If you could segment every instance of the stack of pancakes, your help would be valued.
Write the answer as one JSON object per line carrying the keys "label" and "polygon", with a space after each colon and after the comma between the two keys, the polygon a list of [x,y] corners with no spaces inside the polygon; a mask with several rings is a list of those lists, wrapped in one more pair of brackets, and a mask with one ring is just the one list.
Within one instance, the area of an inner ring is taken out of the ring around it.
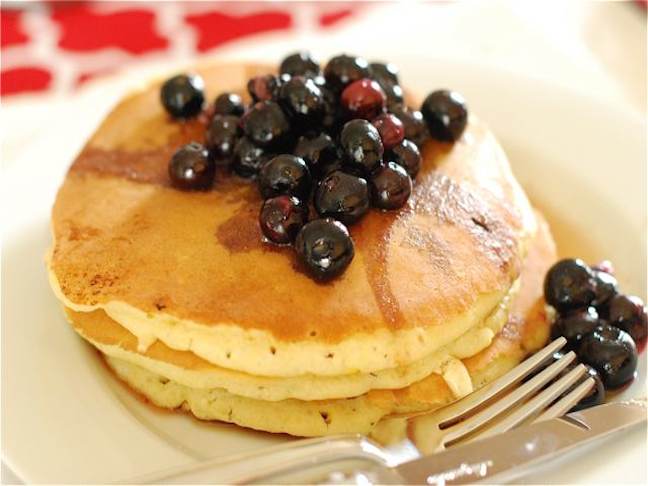
{"label": "stack of pancakes", "polygon": [[[555,248],[545,222],[532,208],[511,172],[506,156],[491,132],[473,115],[461,139],[454,144],[428,142],[423,151],[424,162],[407,207],[391,212],[372,211],[350,231],[356,246],[356,256],[344,275],[327,284],[316,283],[298,269],[291,251],[263,243],[257,221],[261,201],[255,184],[220,172],[211,192],[184,192],[170,187],[166,170],[171,154],[184,143],[203,140],[206,117],[184,122],[169,119],[159,101],[159,82],[125,98],[107,117],[71,166],[57,197],[52,214],[53,245],[47,261],[51,283],[74,329],[102,353],[115,374],[158,406],[188,410],[200,419],[225,421],[256,429],[305,436],[345,433],[370,433],[382,419],[428,411],[461,397],[505,372],[547,340],[548,328],[541,292],[543,275],[555,259]],[[272,71],[262,66],[224,64],[196,69],[205,79],[208,100],[225,91],[240,92],[249,76]]]}

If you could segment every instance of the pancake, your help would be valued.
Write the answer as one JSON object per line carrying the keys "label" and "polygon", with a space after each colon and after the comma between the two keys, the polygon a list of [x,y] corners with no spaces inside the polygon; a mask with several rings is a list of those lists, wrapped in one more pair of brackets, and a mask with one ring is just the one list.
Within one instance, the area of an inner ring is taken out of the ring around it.
{"label": "pancake", "polygon": [[[394,368],[423,358],[485,320],[499,304],[518,277],[527,242],[535,230],[535,219],[525,195],[515,180],[502,149],[486,126],[473,116],[463,137],[454,145],[431,143],[424,149],[424,163],[407,208],[389,213],[373,211],[352,229],[357,255],[343,276],[328,285],[320,285],[296,270],[291,251],[263,244],[256,220],[261,201],[254,185],[229,176],[217,178],[214,190],[206,193],[184,192],[169,188],[165,170],[171,153],[180,145],[203,136],[204,120],[178,123],[167,119],[158,100],[157,83],[125,99],[106,119],[73,164],[57,196],[52,215],[54,242],[50,262],[53,286],[67,307],[84,312],[101,309],[138,337],[142,350],[158,339],[174,349],[188,350],[218,366],[264,376],[337,375]],[[218,66],[197,70],[204,76],[209,97],[223,90],[240,89],[250,71],[242,66]]]}
{"label": "pancake", "polygon": [[[186,386],[186,378],[180,374],[177,380],[151,370],[149,366],[135,364],[132,358],[109,349],[106,358],[108,364],[122,380],[139,392],[153,404],[167,408],[180,408],[202,419],[225,421],[256,429],[302,436],[313,436],[352,433],[375,434],[375,438],[380,439],[384,429],[396,415],[407,415],[437,408],[458,398],[454,392],[450,376],[433,373],[405,388],[394,390],[372,390],[360,396],[344,399],[320,400],[302,400],[290,399],[270,402],[237,395],[222,388],[203,389]],[[519,291],[512,300],[506,324],[486,349],[461,361],[475,390],[500,376],[520,362],[527,354],[538,349],[546,342],[549,331],[542,296],[542,278],[556,258],[555,248],[545,223],[540,220],[540,229],[529,249],[529,254],[524,264]],[[87,338],[86,332],[94,332],[91,342],[103,350],[101,342],[107,342],[117,334],[113,331],[105,335],[80,322],[90,320],[103,321],[97,328],[106,330],[108,317],[99,310],[87,315],[70,311],[68,315],[72,324]],[[204,369],[210,366],[191,353],[159,349],[152,353],[153,347],[146,352],[154,359],[173,363],[186,370]],[[134,355],[135,337],[123,329],[118,347]]]}
{"label": "pancake", "polygon": [[[219,171],[212,191],[184,192],[170,187],[166,164],[177,148],[193,140],[203,141],[208,115],[184,122],[169,119],[159,101],[159,81],[127,97],[109,114],[74,161],[58,193],[52,213],[53,244],[47,259],[50,282],[76,331],[107,356],[107,362],[120,377],[158,405],[170,408],[184,407],[199,418],[223,420],[258,429],[306,436],[343,432],[369,432],[382,418],[426,410],[460,397],[517,363],[525,352],[534,348],[523,329],[534,328],[546,338],[546,320],[542,313],[526,319],[540,295],[541,283],[525,269],[535,267],[541,277],[555,257],[553,242],[542,216],[536,215],[512,173],[502,148],[484,123],[472,114],[462,137],[454,145],[431,141],[424,146],[422,167],[407,206],[394,212],[371,211],[351,229],[356,255],[344,274],[326,285],[314,281],[301,271],[290,249],[264,243],[256,220],[262,203],[255,184]],[[221,63],[196,69],[205,80],[208,100],[223,91],[238,92],[250,76],[271,71],[268,67]]]}

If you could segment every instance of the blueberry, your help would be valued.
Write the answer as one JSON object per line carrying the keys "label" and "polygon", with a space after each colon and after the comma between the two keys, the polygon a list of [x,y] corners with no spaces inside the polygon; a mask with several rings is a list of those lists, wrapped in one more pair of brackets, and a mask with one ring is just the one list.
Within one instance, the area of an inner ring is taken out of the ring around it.
{"label": "blueberry", "polygon": [[323,95],[320,89],[312,79],[307,78],[300,76],[295,76],[281,86],[278,99],[280,104],[286,113],[291,117],[293,126],[303,131],[320,124],[324,115],[325,108]]}
{"label": "blueberry", "polygon": [[344,122],[344,117],[341,109],[339,105],[339,98],[335,93],[326,87],[320,87],[323,95],[324,105],[324,115],[322,121],[322,128],[331,135],[337,137]]}
{"label": "blueberry", "polygon": [[403,92],[398,80],[398,69],[393,64],[373,63],[369,66],[370,72],[370,77],[378,83],[384,92],[387,98],[387,106],[391,106],[396,104],[400,104],[404,102]]}
{"label": "blueberry", "polygon": [[353,224],[363,217],[369,209],[370,204],[369,197],[369,188],[365,179],[338,170],[330,173],[320,181],[315,193],[314,204],[319,215],[323,217],[332,217],[348,225]]}
{"label": "blueberry", "polygon": [[607,325],[602,325],[581,339],[577,352],[579,359],[584,363],[593,367],[599,374],[606,390],[619,388],[633,379],[636,371],[638,358],[634,341],[628,333],[617,328]]}
{"label": "blueberry", "polygon": [[180,189],[187,190],[202,190],[209,189],[213,183],[215,172],[215,163],[209,159],[208,152],[203,145],[193,142],[180,148],[172,157],[169,163],[168,172],[172,185]]}
{"label": "blueberry", "polygon": [[611,298],[608,306],[609,312],[608,318],[609,324],[626,332],[631,336],[639,349],[643,349],[645,345],[648,333],[648,317],[647,310],[642,300],[638,297],[619,294]]}
{"label": "blueberry", "polygon": [[312,220],[303,226],[296,238],[294,246],[299,260],[309,274],[317,280],[328,280],[341,274],[351,262],[354,256],[354,245],[347,229],[342,223],[331,218]]}
{"label": "blueberry", "polygon": [[248,80],[247,89],[249,94],[254,102],[273,100],[277,95],[280,83],[279,79],[271,74],[266,75],[256,76]]}
{"label": "blueberry", "polygon": [[412,180],[404,168],[393,162],[388,162],[379,167],[371,176],[370,182],[372,201],[374,207],[388,210],[397,209],[403,206],[407,201],[411,193],[412,187]]}
{"label": "blueberry", "polygon": [[344,88],[341,95],[341,105],[348,119],[357,118],[362,118],[370,120],[382,113],[386,105],[386,96],[379,84],[375,81],[368,78],[364,78],[353,82]]}
{"label": "blueberry", "polygon": [[555,308],[558,312],[562,313],[577,309],[583,309],[589,307],[596,295],[596,289],[594,275],[586,264],[581,259],[564,259],[553,265],[549,270],[545,278],[544,285],[544,294],[546,302]]}
{"label": "blueberry", "polygon": [[551,338],[555,339],[560,336],[565,337],[568,342],[567,349],[573,349],[577,348],[579,342],[583,336],[591,332],[604,323],[599,317],[595,308],[591,307],[585,310],[576,310],[564,316],[558,316],[553,324],[551,332]]}
{"label": "blueberry", "polygon": [[258,145],[266,147],[280,147],[286,142],[290,132],[290,125],[286,116],[278,104],[272,101],[263,101],[255,104],[242,118],[243,129],[245,133],[251,141]]}
{"label": "blueberry", "polygon": [[[584,364],[588,373],[583,378],[591,377],[594,381],[594,385],[587,395],[576,404],[568,411],[573,412],[602,404],[605,400],[605,389],[602,381],[597,371],[591,366]],[[580,364],[578,360],[574,360],[551,381],[550,384],[562,378]],[[563,398],[569,394],[574,388],[582,383],[581,380],[562,394],[559,398]],[[560,351],[553,355],[554,362],[558,360],[564,355]],[[535,376],[543,369],[541,368],[533,374]]]}
{"label": "blueberry", "polygon": [[388,63],[373,62],[369,65],[370,77],[375,80],[379,82],[389,83],[394,84],[399,84],[398,74],[399,74],[398,68],[394,64]]}
{"label": "blueberry", "polygon": [[595,297],[592,304],[598,308],[604,307],[611,298],[618,293],[618,284],[616,278],[610,274],[599,270],[592,270],[595,284]]}
{"label": "blueberry", "polygon": [[264,202],[259,215],[259,223],[262,231],[266,238],[271,241],[278,244],[287,244],[293,242],[302,226],[308,221],[308,207],[297,198],[289,195],[281,195],[268,199]]}
{"label": "blueberry", "polygon": [[395,116],[394,114],[384,113],[372,120],[372,123],[376,128],[380,134],[383,145],[385,150],[389,150],[402,142],[404,138],[404,126],[400,119]]}
{"label": "blueberry", "polygon": [[380,163],[383,157],[384,149],[378,130],[366,120],[357,119],[347,122],[344,126],[341,132],[340,139],[340,143],[344,160],[348,165],[365,171],[368,173],[375,169]]}
{"label": "blueberry", "polygon": [[241,137],[237,143],[234,150],[234,156],[233,169],[236,174],[242,177],[248,178],[255,177],[258,173],[260,169],[273,156],[267,153],[264,149],[253,144],[251,140],[246,137]]}
{"label": "blueberry", "polygon": [[320,75],[320,65],[312,57],[309,52],[297,52],[286,57],[281,63],[279,69],[280,74],[287,74],[291,76],[303,76],[314,77]]}
{"label": "blueberry", "polygon": [[400,119],[404,126],[405,133],[404,134],[405,138],[410,140],[416,144],[420,149],[429,137],[429,133],[421,112],[407,107],[403,105],[396,105],[394,106],[390,106],[390,112]]}
{"label": "blueberry", "polygon": [[232,115],[215,115],[209,125],[206,134],[206,145],[209,151],[209,156],[218,164],[222,164],[226,165],[230,163],[233,157],[236,144],[241,133],[239,126],[239,117]]}
{"label": "blueberry", "polygon": [[369,70],[367,61],[360,57],[349,56],[344,54],[331,58],[325,68],[324,73],[327,83],[334,92],[339,93],[349,84],[352,82],[369,76]]}
{"label": "blueberry", "polygon": [[264,198],[268,198],[283,194],[295,196],[305,201],[310,194],[312,182],[311,175],[307,165],[303,159],[290,154],[283,154],[275,157],[268,162],[260,169],[258,182],[261,194]]}
{"label": "blueberry", "polygon": [[587,369],[587,376],[592,378],[594,381],[594,385],[590,391],[569,411],[574,412],[602,404],[605,400],[606,394],[604,385],[598,372],[592,367],[588,365],[585,365]]}
{"label": "blueberry", "polygon": [[204,83],[201,77],[197,75],[186,75],[182,74],[173,77],[164,82],[161,88],[161,101],[165,109],[172,117],[185,119],[193,117],[201,112],[204,102]]}
{"label": "blueberry", "polygon": [[426,122],[432,137],[440,141],[453,142],[459,139],[465,129],[468,119],[468,113],[465,101],[461,95],[456,92],[447,90],[438,90],[427,96],[422,105],[421,112]]}
{"label": "blueberry", "polygon": [[420,169],[422,160],[420,152],[416,144],[406,139],[399,144],[395,146],[385,158],[396,163],[405,169],[412,179],[416,177]]}
{"label": "blueberry", "polygon": [[386,96],[387,102],[386,104],[389,111],[394,107],[398,105],[402,105],[404,102],[404,96],[403,91],[400,85],[384,85],[379,82],[380,85],[384,92]]}
{"label": "blueberry", "polygon": [[305,161],[314,177],[319,177],[327,172],[329,167],[338,161],[337,147],[330,136],[324,133],[314,136],[301,136],[298,140],[293,153]]}
{"label": "blueberry", "polygon": [[242,99],[239,95],[232,93],[222,93],[214,101],[214,114],[227,115],[242,116],[244,112],[244,105]]}

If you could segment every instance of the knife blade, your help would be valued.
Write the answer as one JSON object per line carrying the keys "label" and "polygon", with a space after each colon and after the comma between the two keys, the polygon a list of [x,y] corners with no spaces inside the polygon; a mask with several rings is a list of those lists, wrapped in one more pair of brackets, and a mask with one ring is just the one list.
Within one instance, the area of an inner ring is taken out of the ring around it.
{"label": "knife blade", "polygon": [[572,413],[562,417],[521,427],[503,434],[456,446],[442,452],[410,461],[393,468],[397,482],[416,484],[462,484],[480,482],[499,482],[513,479],[538,464],[564,454],[576,448],[645,423],[647,415],[646,399],[611,403]]}

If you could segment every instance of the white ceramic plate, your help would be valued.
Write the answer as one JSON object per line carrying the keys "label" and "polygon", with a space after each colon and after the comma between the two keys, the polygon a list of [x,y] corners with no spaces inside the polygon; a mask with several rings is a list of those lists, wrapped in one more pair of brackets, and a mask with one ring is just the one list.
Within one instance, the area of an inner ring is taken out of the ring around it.
{"label": "white ceramic plate", "polygon": [[[64,321],[61,311],[49,288],[42,259],[49,242],[49,213],[57,188],[73,156],[107,110],[140,73],[93,85],[76,97],[50,104],[48,118],[19,146],[13,146],[3,163],[2,188],[3,229],[2,280],[2,458],[26,482],[88,483],[120,481],[192,461],[266,446],[285,439],[224,424],[199,422],[185,415],[160,411],[142,403],[113,378],[90,347],[84,344]],[[399,59],[406,85],[421,94],[438,87],[450,86],[464,93],[472,110],[489,122],[507,150],[515,172],[535,204],[545,211],[553,225],[562,255],[578,255],[592,262],[607,257],[615,262],[623,290],[646,297],[646,139],[644,122],[631,114],[550,85],[483,67],[420,59]],[[569,460],[559,462],[525,479],[530,482],[646,482],[646,430],[637,430]],[[646,358],[643,354],[638,379],[620,397],[645,395]],[[5,121],[25,124],[25,110],[6,110]]]}

